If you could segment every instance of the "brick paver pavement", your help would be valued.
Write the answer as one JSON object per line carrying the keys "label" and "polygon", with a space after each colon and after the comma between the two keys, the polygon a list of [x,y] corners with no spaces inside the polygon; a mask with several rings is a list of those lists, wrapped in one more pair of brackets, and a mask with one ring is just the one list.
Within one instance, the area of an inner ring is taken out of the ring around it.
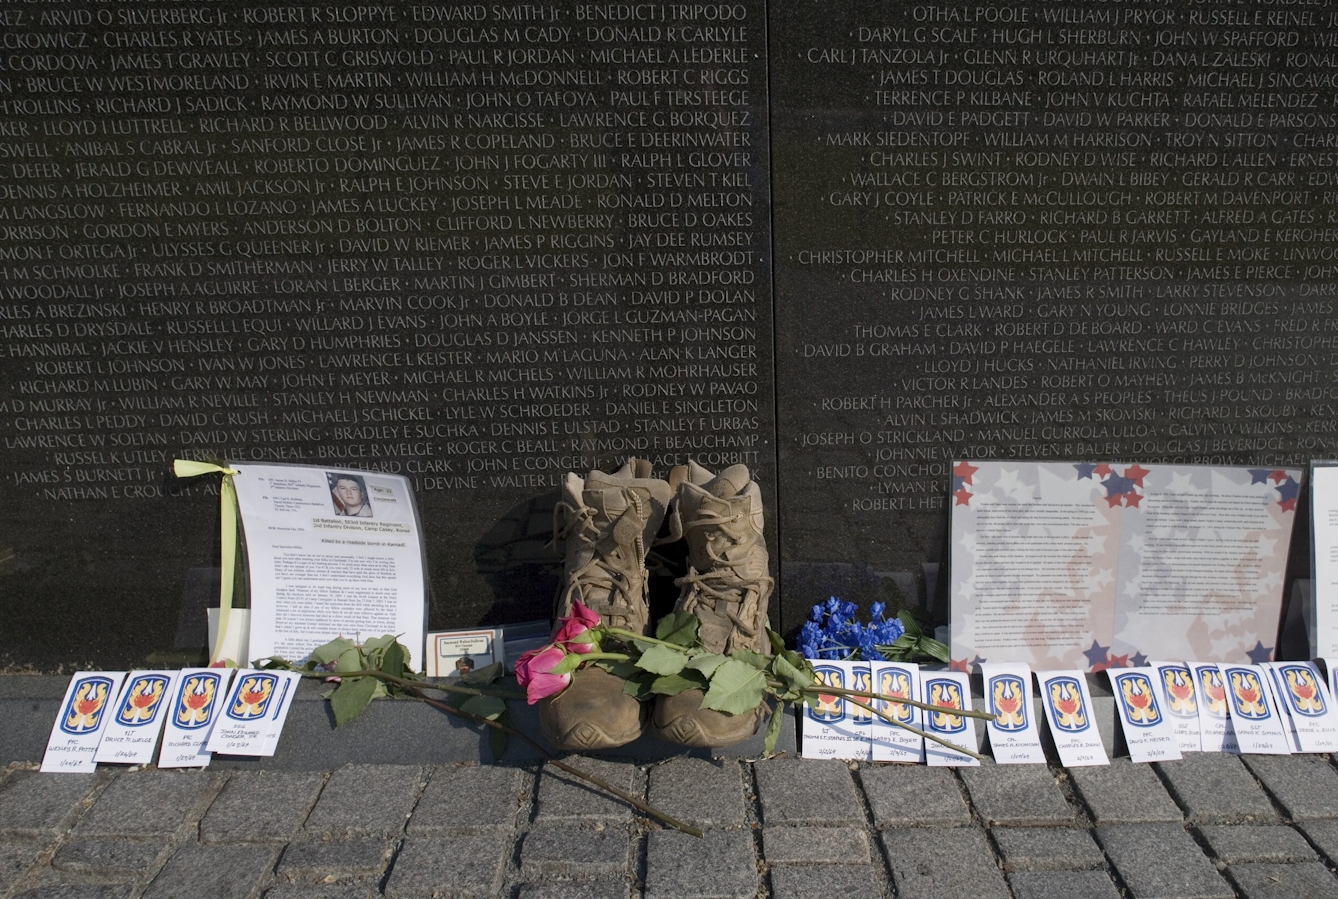
{"label": "brick paver pavement", "polygon": [[1202,753],[1183,763],[1136,767],[1121,759],[1109,770],[995,766],[957,771],[779,758],[767,761],[676,759],[654,762],[571,759],[705,828],[702,841],[670,830],[542,765],[351,766],[328,772],[101,770],[95,775],[41,775],[21,764],[0,776],[0,899],[319,899],[421,897],[684,899],[840,897],[1202,899],[1338,896],[1338,791],[1338,768],[1328,756],[1244,758]]}

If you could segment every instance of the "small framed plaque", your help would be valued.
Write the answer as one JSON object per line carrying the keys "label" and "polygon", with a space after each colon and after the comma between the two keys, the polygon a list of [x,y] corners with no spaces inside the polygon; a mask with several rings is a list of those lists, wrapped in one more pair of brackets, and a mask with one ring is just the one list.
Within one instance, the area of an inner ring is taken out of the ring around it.
{"label": "small framed plaque", "polygon": [[501,628],[441,631],[427,634],[426,647],[427,677],[443,677],[458,676],[495,662],[505,662],[505,656]]}

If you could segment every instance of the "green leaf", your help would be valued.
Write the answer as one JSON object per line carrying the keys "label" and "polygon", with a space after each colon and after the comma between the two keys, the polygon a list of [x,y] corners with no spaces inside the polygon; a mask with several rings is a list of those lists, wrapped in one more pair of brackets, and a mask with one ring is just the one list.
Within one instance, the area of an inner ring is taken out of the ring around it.
{"label": "green leaf", "polygon": [[921,652],[934,658],[941,662],[947,663],[949,660],[949,650],[947,646],[941,642],[927,636],[922,636],[918,642],[918,648]]}
{"label": "green leaf", "polygon": [[623,690],[625,694],[633,697],[640,701],[646,701],[652,698],[654,694],[652,687],[656,677],[646,671],[637,676],[626,680]]}
{"label": "green leaf", "polygon": [[776,743],[783,721],[783,715],[786,703],[782,701],[778,703],[772,713],[765,737],[764,746],[764,757],[774,756]]}
{"label": "green leaf", "polygon": [[772,630],[768,627],[766,631],[769,641],[774,653],[780,654],[786,651],[784,639],[781,635]]}
{"label": "green leaf", "polygon": [[757,669],[765,671],[769,668],[772,657],[758,653],[752,650],[745,648],[737,648],[731,653],[730,658],[738,660],[746,663]]}
{"label": "green leaf", "polygon": [[920,637],[923,631],[911,612],[907,609],[902,609],[897,616],[905,628],[905,634],[909,634],[916,638]]}
{"label": "green leaf", "polygon": [[474,714],[489,720],[496,720],[507,708],[505,700],[499,697],[491,696],[472,696],[459,707],[462,711]]}
{"label": "green leaf", "polygon": [[711,677],[715,670],[728,659],[722,654],[707,654],[700,656],[694,657],[686,663],[685,667],[700,672],[707,678]]}
{"label": "green leaf", "polygon": [[664,617],[659,622],[656,629],[656,638],[663,641],[686,647],[692,645],[696,642],[701,621],[689,611],[678,611]]}
{"label": "green leaf", "polygon": [[360,649],[356,646],[351,646],[337,657],[334,672],[341,673],[363,670],[366,665]]}
{"label": "green leaf", "polygon": [[310,660],[314,661],[319,665],[325,665],[336,661],[346,652],[351,649],[356,649],[354,642],[343,637],[339,637],[313,650],[310,655]]}
{"label": "green leaf", "polygon": [[386,648],[381,660],[380,669],[387,674],[396,677],[400,677],[404,675],[407,653],[404,647],[396,642]]}
{"label": "green leaf", "polygon": [[620,679],[627,679],[635,676],[640,673],[642,669],[638,668],[634,661],[629,660],[599,659],[591,663]]}
{"label": "green leaf", "polygon": [[765,673],[752,665],[736,659],[729,659],[718,668],[711,677],[710,686],[701,707],[732,714],[741,714],[752,710],[762,702],[766,688]]}
{"label": "green leaf", "polygon": [[336,727],[341,726],[359,716],[373,698],[378,682],[375,678],[368,676],[345,678],[329,699],[336,721]]}
{"label": "green leaf", "polygon": [[674,696],[692,689],[705,689],[708,684],[707,679],[693,672],[666,675],[655,678],[651,685],[651,691],[657,695]]}
{"label": "green leaf", "polygon": [[[508,733],[496,728],[487,728],[488,734],[489,748],[495,762],[500,760],[505,752],[509,735]],[[496,720],[500,723],[510,725],[509,712],[503,712]]]}
{"label": "green leaf", "polygon": [[688,656],[684,653],[659,644],[653,644],[636,662],[637,668],[660,675],[667,675],[676,674],[683,669],[688,660]]}
{"label": "green leaf", "polygon": [[500,662],[494,662],[463,674],[459,679],[462,684],[478,685],[495,683],[504,673],[504,665]]}
{"label": "green leaf", "polygon": [[387,634],[380,637],[369,639],[362,644],[362,648],[365,653],[369,655],[385,653],[383,652],[398,641],[395,635]]}
{"label": "green leaf", "polygon": [[811,665],[806,664],[800,667],[796,667],[783,655],[778,655],[773,658],[772,668],[773,672],[783,679],[789,688],[785,696],[798,695],[815,681],[815,675]]}

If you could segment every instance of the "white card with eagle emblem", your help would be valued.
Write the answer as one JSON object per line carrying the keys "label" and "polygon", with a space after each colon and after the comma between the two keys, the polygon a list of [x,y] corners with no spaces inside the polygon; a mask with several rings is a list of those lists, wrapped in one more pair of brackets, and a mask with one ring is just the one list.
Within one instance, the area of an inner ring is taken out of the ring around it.
{"label": "white card with eagle emblem", "polygon": [[1091,698],[1084,671],[1079,670],[1036,671],[1043,706],[1053,739],[1062,764],[1066,767],[1109,765],[1109,761],[1093,714]]}
{"label": "white card with eagle emblem", "polygon": [[60,707],[60,712],[53,726],[40,768],[44,772],[90,773],[96,770],[95,754],[111,715],[125,672],[96,671],[76,673],[68,686]]}
{"label": "white card with eagle emblem", "polygon": [[206,742],[226,698],[233,669],[221,668],[188,668],[182,670],[167,711],[164,734],[157,764],[159,768],[208,767],[213,755],[205,749]]}
{"label": "white card with eagle emblem", "polygon": [[1267,674],[1259,665],[1219,664],[1232,725],[1241,752],[1264,754],[1291,754],[1291,748],[1284,732],[1284,723],[1280,716]]}
{"label": "white card with eagle emblem", "polygon": [[1032,696],[1030,666],[1024,663],[986,663],[980,664],[983,680],[985,710],[997,717],[987,722],[987,731],[993,756],[997,764],[1045,764],[1046,760],[1042,749]]}
{"label": "white card with eagle emblem", "polygon": [[[971,710],[971,695],[968,673],[960,671],[922,672],[921,685],[924,703],[945,709],[945,711],[924,711],[925,731],[952,744],[974,752],[978,749],[974,718],[951,714],[950,709]],[[946,766],[980,766],[978,759],[933,741],[925,740],[927,764],[931,767]]]}
{"label": "white card with eagle emblem", "polygon": [[[872,723],[873,761],[890,761],[921,764],[924,760],[924,740],[920,735],[891,723],[880,717],[875,717]],[[895,663],[872,661],[873,692],[915,700],[920,695],[919,682],[919,665],[915,663]],[[918,708],[904,704],[873,700],[869,703],[880,711],[911,727],[923,729],[922,712]]]}
{"label": "white card with eagle emblem", "polygon": [[1155,666],[1108,670],[1116,707],[1132,762],[1149,762],[1182,759],[1176,734],[1172,725],[1164,692],[1159,687],[1159,673]]}
{"label": "white card with eagle emblem", "polygon": [[1156,670],[1158,682],[1164,702],[1163,710],[1169,722],[1180,753],[1203,751],[1200,729],[1199,708],[1199,694],[1195,687],[1195,676],[1187,663],[1157,662],[1152,665]]}
{"label": "white card with eagle emblem", "polygon": [[95,756],[95,762],[142,765],[152,762],[165,716],[164,712],[172,701],[179,671],[164,670],[160,671],[131,671],[121,689]]}
{"label": "white card with eagle emblem", "polygon": [[[815,703],[803,705],[802,755],[807,758],[870,760],[872,755],[872,714],[850,702],[846,696],[819,693]],[[832,687],[872,692],[869,687],[871,679],[870,663],[849,661],[814,661],[814,671],[819,683]]]}
{"label": "white card with eagle emblem", "polygon": [[1268,663],[1266,667],[1273,678],[1272,686],[1280,708],[1286,712],[1290,720],[1294,751],[1308,753],[1332,752],[1338,749],[1338,715],[1334,712],[1331,694],[1315,662],[1288,661]]}

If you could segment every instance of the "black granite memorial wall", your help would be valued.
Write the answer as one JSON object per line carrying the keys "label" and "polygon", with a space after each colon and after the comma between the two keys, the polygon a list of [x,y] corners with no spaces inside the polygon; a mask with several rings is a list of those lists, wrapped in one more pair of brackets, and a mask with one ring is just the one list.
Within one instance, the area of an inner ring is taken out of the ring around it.
{"label": "black granite memorial wall", "polygon": [[390,470],[413,479],[427,536],[433,627],[522,620],[546,615],[557,579],[549,513],[560,476],[647,455],[661,472],[691,456],[712,467],[744,461],[760,475],[781,591],[772,618],[789,631],[827,594],[932,604],[954,457],[1296,464],[1333,455],[1338,437],[1338,260],[1338,13],[1325,3],[1071,2],[414,3],[273,3],[202,0],[33,3],[0,0],[0,498],[0,666],[43,668],[182,660],[199,650],[217,557],[216,488],[170,478],[173,457],[309,462]]}
{"label": "black granite memorial wall", "polygon": [[12,664],[127,663],[202,646],[208,572],[186,573],[217,564],[216,485],[177,485],[168,474],[173,457],[322,463],[394,471],[413,479],[427,536],[436,627],[543,617],[550,612],[558,558],[547,549],[555,488],[567,470],[614,469],[630,453],[651,458],[661,472],[691,455],[710,467],[747,462],[775,500],[765,34],[762,4],[141,2],[0,3],[0,332],[4,338],[3,441],[6,569],[0,615],[0,661]]}

